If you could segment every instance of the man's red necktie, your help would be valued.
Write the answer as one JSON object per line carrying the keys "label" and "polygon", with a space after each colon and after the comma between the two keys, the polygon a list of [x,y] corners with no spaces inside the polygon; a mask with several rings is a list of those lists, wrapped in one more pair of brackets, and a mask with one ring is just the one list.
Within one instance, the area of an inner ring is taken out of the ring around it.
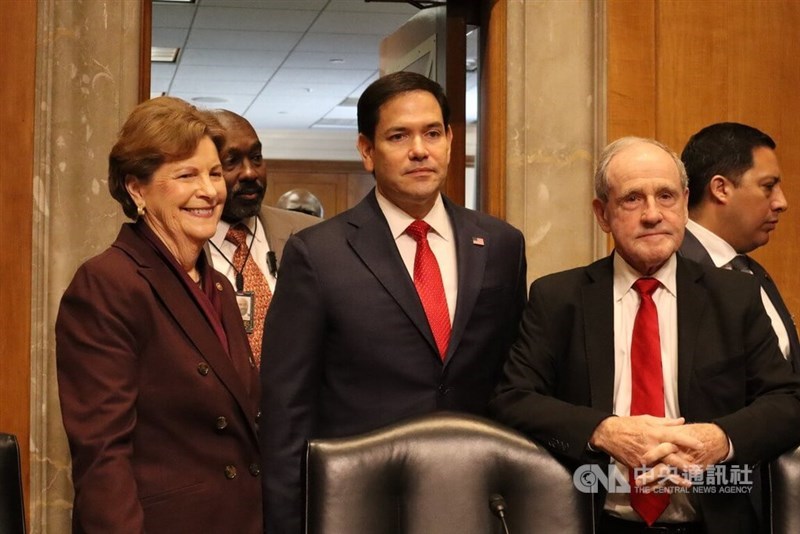
{"label": "man's red necktie", "polygon": [[[658,280],[651,278],[641,278],[634,283],[634,288],[640,296],[640,304],[635,319],[633,330],[630,355],[631,359],[631,375],[632,391],[630,415],[649,415],[660,417],[665,416],[663,374],[662,370],[660,340],[657,309],[652,298],[653,293],[661,285]],[[634,469],[631,469],[629,478],[631,483],[631,506],[644,520],[648,525],[652,525],[669,505],[669,493],[645,493],[638,491],[634,484]]]}
{"label": "man's red necktie", "polygon": [[427,235],[431,227],[425,222],[421,220],[416,220],[407,228],[406,233],[414,239],[417,243],[414,265],[414,283],[420,298],[436,343],[440,356],[444,361],[447,351],[451,330],[450,318],[441,275],[438,263],[428,243]]}

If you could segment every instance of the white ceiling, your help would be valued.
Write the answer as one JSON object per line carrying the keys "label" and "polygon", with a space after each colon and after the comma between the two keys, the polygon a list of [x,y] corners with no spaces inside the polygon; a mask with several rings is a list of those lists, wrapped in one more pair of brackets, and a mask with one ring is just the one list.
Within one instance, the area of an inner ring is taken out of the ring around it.
{"label": "white ceiling", "polygon": [[[356,103],[363,90],[378,77],[379,43],[421,10],[413,5],[431,5],[444,0],[407,2],[372,0],[219,0],[165,1],[153,0],[152,46],[180,48],[177,64],[152,63],[151,90],[154,95],[167,94],[184,99],[202,107],[228,109],[244,116],[253,124],[264,145],[265,157],[276,159],[360,160],[356,148]],[[472,69],[467,74],[467,154],[474,154],[477,111],[477,73]],[[477,61],[477,31],[467,34],[467,63]]]}
{"label": "white ceiling", "polygon": [[[152,63],[151,91],[156,94],[166,93],[206,107],[227,109],[243,115],[261,132],[272,130],[306,130],[334,122],[352,130],[355,126],[355,102],[366,86],[378,77],[378,50],[381,39],[394,31],[419,10],[410,4],[398,2],[366,2],[362,0],[197,0],[193,3],[153,2],[153,46],[181,48],[177,64]],[[348,146],[352,148],[353,136],[348,135]]]}

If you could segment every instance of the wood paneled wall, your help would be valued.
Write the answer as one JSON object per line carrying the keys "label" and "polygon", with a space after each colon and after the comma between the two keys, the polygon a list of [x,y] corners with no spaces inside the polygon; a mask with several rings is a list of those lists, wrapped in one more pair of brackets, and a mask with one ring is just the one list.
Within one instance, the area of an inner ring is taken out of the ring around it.
{"label": "wood paneled wall", "polygon": [[487,213],[502,219],[506,219],[506,197],[507,113],[507,70],[506,66],[507,48],[507,40],[505,28],[507,23],[507,9],[506,0],[492,0],[481,3],[480,65],[479,96],[479,140],[478,151],[479,209]]}
{"label": "wood paneled wall", "polygon": [[320,200],[324,209],[324,217],[328,219],[358,203],[371,190],[375,183],[372,174],[365,171],[361,162],[332,161],[267,160],[267,174],[268,187],[264,202],[268,205],[274,206],[281,195],[292,189],[299,188],[308,190]]}
{"label": "wood paneled wall", "polygon": [[30,408],[30,354],[32,215],[35,70],[37,4],[33,2],[6,2],[0,10],[0,27],[5,28],[0,34],[0,68],[5,80],[0,86],[0,219],[0,233],[2,240],[0,247],[0,431],[17,434],[22,452],[23,481],[28,481],[29,463]]}
{"label": "wood paneled wall", "polygon": [[743,122],[763,130],[775,139],[782,169],[784,190],[790,205],[768,244],[753,255],[765,265],[777,282],[790,310],[796,315],[800,314],[800,280],[795,270],[800,261],[800,125],[800,62],[796,52],[800,43],[796,33],[800,23],[800,3],[795,0],[608,0],[608,140],[627,135],[655,137],[680,153],[690,135],[708,124],[723,121]]}

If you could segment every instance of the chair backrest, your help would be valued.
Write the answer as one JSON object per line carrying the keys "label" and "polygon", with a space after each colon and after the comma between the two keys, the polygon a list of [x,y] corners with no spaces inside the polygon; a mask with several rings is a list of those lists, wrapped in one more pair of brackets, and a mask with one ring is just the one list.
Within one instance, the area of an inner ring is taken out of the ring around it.
{"label": "chair backrest", "polygon": [[503,531],[501,523],[490,511],[489,500],[494,493],[503,496],[507,505],[506,517],[510,534],[590,532],[592,528],[592,499],[574,488],[571,473],[545,450],[518,433],[491,421],[473,416],[439,413],[400,423],[365,435],[348,438],[310,441],[306,461],[306,534],[358,534],[483,534]]}
{"label": "chair backrest", "polygon": [[0,534],[22,534],[26,532],[21,473],[20,455],[16,435],[0,433]]}
{"label": "chair backrest", "polygon": [[795,534],[800,532],[800,447],[784,454],[769,464],[769,518],[772,527],[771,531],[775,534]]}

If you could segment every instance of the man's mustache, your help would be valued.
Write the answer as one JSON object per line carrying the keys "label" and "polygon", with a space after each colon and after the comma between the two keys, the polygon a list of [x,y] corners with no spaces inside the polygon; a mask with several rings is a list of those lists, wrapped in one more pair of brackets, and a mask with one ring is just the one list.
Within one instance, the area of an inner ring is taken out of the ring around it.
{"label": "man's mustache", "polygon": [[232,195],[262,194],[265,189],[261,184],[256,182],[248,184],[240,185],[232,189]]}

